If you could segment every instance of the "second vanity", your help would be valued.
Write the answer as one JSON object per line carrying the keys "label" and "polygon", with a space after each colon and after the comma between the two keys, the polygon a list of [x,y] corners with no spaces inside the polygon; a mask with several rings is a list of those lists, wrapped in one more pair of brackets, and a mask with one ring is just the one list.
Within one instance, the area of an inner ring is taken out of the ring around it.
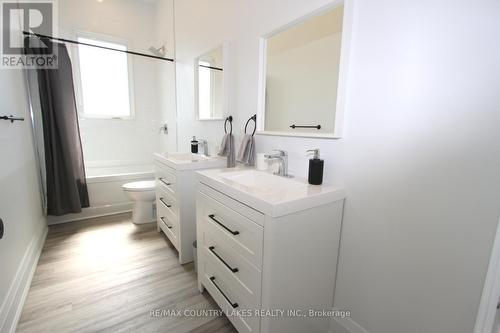
{"label": "second vanity", "polygon": [[335,284],[343,206],[345,194],[343,189],[329,186],[314,186],[301,179],[289,179],[250,169],[211,169],[197,172],[198,180],[197,199],[198,283],[200,291],[207,290],[239,332],[328,332],[331,318],[311,311],[332,310]]}
{"label": "second vanity", "polygon": [[196,238],[196,225],[194,208],[195,204],[196,170],[223,167],[226,163],[226,159],[217,157],[208,157],[200,154],[182,153],[155,153],[154,156],[156,187],[156,195],[157,225],[158,231],[162,231],[169,239],[179,253],[179,263],[184,264],[193,261],[193,250],[192,245]]}

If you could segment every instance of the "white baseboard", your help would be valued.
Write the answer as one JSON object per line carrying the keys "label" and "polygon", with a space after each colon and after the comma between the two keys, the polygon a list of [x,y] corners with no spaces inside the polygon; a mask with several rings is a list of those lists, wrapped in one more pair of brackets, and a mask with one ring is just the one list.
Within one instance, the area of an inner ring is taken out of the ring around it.
{"label": "white baseboard", "polygon": [[333,318],[331,322],[330,329],[330,333],[368,333],[368,331],[358,324],[353,320],[350,318]]}
{"label": "white baseboard", "polygon": [[123,213],[131,211],[133,206],[132,202],[128,202],[124,203],[120,203],[94,207],[84,208],[81,213],[73,214],[68,214],[61,216],[48,216],[48,225],[60,224],[70,222],[92,218]]}
{"label": "white baseboard", "polygon": [[48,231],[45,221],[40,221],[44,226],[43,231],[39,234],[34,236],[25,253],[7,294],[7,297],[0,310],[0,332],[10,333],[14,333],[22,311],[38,262]]}

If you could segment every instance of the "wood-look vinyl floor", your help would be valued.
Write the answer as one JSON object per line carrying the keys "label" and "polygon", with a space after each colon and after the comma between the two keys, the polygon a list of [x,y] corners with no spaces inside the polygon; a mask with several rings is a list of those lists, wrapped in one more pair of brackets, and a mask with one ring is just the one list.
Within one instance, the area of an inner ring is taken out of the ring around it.
{"label": "wood-look vinyl floor", "polygon": [[17,329],[18,332],[158,332],[236,332],[225,316],[170,316],[161,314],[166,310],[219,309],[208,293],[199,294],[193,264],[180,266],[176,251],[165,236],[157,232],[155,223],[138,226],[131,224],[130,214],[116,215],[51,226],[26,301]]}

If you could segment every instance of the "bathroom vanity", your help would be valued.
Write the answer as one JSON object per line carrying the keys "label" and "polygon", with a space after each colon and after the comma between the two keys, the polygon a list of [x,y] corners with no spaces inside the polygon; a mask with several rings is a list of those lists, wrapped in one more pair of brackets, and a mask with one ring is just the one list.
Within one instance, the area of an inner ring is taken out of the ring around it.
{"label": "bathroom vanity", "polygon": [[226,158],[214,157],[208,157],[203,155],[187,153],[169,153],[167,154],[155,153],[154,156],[156,187],[156,209],[157,225],[158,231],[163,231],[179,253],[179,260],[181,264],[189,263],[194,260],[192,245],[196,238],[195,194],[196,182],[195,171],[203,169],[224,167],[226,163]]}
{"label": "bathroom vanity", "polygon": [[197,208],[198,272],[198,284],[200,291],[207,290],[222,309],[239,332],[327,332],[332,318],[311,315],[310,310],[332,310],[343,207],[345,194],[343,189],[330,186],[314,186],[301,179],[286,178],[251,169],[212,169],[198,172]]}

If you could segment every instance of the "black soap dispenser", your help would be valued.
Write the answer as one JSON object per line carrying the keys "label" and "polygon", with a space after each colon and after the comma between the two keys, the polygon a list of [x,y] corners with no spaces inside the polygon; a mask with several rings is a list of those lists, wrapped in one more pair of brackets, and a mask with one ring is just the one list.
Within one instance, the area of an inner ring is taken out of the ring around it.
{"label": "black soap dispenser", "polygon": [[198,152],[198,141],[197,141],[195,136],[193,136],[191,143],[191,152],[195,154],[199,153]]}
{"label": "black soap dispenser", "polygon": [[308,180],[309,184],[316,185],[321,185],[323,180],[323,178],[324,160],[320,159],[320,150],[316,148],[316,149],[307,150],[308,153],[313,153],[313,158],[309,160],[309,167]]}

